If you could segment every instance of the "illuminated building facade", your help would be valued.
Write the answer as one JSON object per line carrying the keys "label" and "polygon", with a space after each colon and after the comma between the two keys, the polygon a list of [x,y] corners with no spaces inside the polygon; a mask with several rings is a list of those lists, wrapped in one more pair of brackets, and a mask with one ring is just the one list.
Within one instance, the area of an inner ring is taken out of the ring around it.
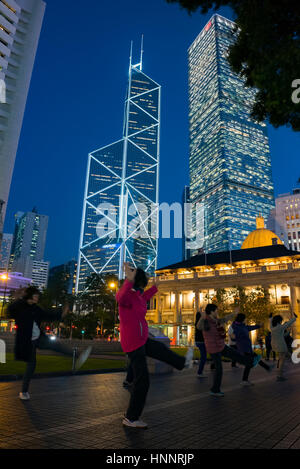
{"label": "illuminated building facade", "polygon": [[232,71],[226,58],[229,46],[233,43],[235,23],[219,15],[214,15],[193,43],[189,49],[190,160],[190,203],[199,203],[204,205],[204,237],[198,248],[203,248],[206,253],[239,249],[244,239],[255,227],[255,220],[258,212],[267,219],[270,211],[274,206],[274,197],[269,146],[266,125],[252,121],[250,114],[256,91],[244,87],[244,81]]}
{"label": "illuminated building facade", "polygon": [[123,262],[127,261],[142,268],[151,275],[155,272],[157,255],[158,203],[159,153],[160,115],[160,86],[142,71],[142,53],[140,64],[134,65],[130,59],[128,92],[126,97],[123,139],[93,152],[89,155],[82,224],[76,290],[78,292],[84,291],[87,279],[94,273],[101,274],[115,274],[123,279]]}
{"label": "illuminated building facade", "polygon": [[275,209],[272,210],[268,222],[268,227],[272,230],[283,240],[286,247],[291,250],[300,251],[300,188],[294,189],[292,193],[284,194],[278,196],[275,201],[276,205]]}
{"label": "illuminated building facade", "polygon": [[[158,269],[155,281],[158,287],[158,294],[151,300],[147,314],[147,319],[150,325],[159,329],[170,338],[172,345],[185,345],[194,340],[194,328],[196,313],[200,309],[205,309],[207,304],[216,301],[217,294],[220,290],[227,295],[228,310],[233,310],[235,306],[232,291],[239,287],[244,288],[247,295],[260,289],[267,291],[270,301],[274,306],[276,311],[286,319],[291,318],[293,313],[300,314],[300,251],[293,251],[285,247],[275,233],[263,227],[263,220],[259,217],[257,221],[257,229],[250,233],[244,241],[242,249],[197,255],[178,263]],[[300,337],[300,322],[299,316],[293,328],[293,337]]]}

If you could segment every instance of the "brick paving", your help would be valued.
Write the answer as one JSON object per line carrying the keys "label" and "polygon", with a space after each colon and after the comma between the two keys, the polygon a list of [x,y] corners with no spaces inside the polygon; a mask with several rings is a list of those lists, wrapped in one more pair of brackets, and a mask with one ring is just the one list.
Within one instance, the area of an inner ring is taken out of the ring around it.
{"label": "brick paving", "polygon": [[276,373],[268,374],[260,368],[253,370],[251,378],[256,385],[250,388],[243,388],[239,386],[242,370],[232,370],[226,363],[223,384],[225,397],[218,399],[211,397],[208,391],[211,377],[199,381],[196,376],[196,368],[166,376],[155,376],[151,378],[151,386],[143,419],[150,425],[147,431],[124,428],[121,424],[121,419],[128,402],[129,393],[122,388],[124,373],[53,378],[32,381],[31,390],[32,399],[28,402],[22,402],[17,397],[21,382],[0,383],[0,449],[61,449],[65,448],[112,449],[194,449],[257,448],[300,449],[300,408],[299,404],[300,366],[289,364],[287,371],[288,382],[280,383],[275,382]]}

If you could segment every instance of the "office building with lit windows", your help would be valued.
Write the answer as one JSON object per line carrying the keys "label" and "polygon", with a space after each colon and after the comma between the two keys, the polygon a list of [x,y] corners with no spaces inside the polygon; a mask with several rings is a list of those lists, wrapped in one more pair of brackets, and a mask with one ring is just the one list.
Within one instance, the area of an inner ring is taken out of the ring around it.
{"label": "office building with lit windows", "polygon": [[139,266],[151,275],[155,272],[157,257],[158,201],[160,110],[160,85],[146,75],[142,69],[142,53],[141,62],[135,65],[130,61],[128,90],[126,99],[123,138],[89,154],[84,202],[76,287],[77,292],[84,291],[87,279],[93,274],[115,274],[123,279],[123,261],[129,261],[134,266]]}
{"label": "office building with lit windows", "polygon": [[0,127],[0,206],[3,202],[2,214],[3,224],[7,204],[18,145],[32,72],[39,40],[46,4],[41,0],[0,0]]}
{"label": "office building with lit windows", "polygon": [[292,193],[283,194],[278,196],[275,200],[276,207],[271,212],[268,222],[268,227],[277,234],[284,243],[287,248],[294,251],[300,251],[300,188],[294,189]]}
{"label": "office building with lit windows", "polygon": [[204,220],[204,237],[195,252],[202,248],[206,252],[218,252],[239,249],[246,236],[255,228],[257,213],[266,219],[274,205],[274,197],[269,146],[266,125],[252,121],[250,114],[256,90],[244,87],[244,80],[232,71],[227,60],[228,48],[233,43],[235,35],[235,23],[217,14],[209,21],[190,47],[188,52],[189,68],[189,111],[190,133],[190,202],[203,204]]}
{"label": "office building with lit windows", "polygon": [[13,241],[12,245],[10,265],[10,270],[14,272],[19,272],[31,278],[31,269],[27,266],[32,265],[32,261],[43,261],[44,255],[49,216],[38,214],[35,208],[33,211],[25,213],[21,212],[18,212],[15,217],[15,228]]}
{"label": "office building with lit windows", "polygon": [[12,243],[13,239],[13,235],[5,233],[3,236],[1,245],[0,250],[0,272],[3,271],[7,271],[8,269],[10,258]]}

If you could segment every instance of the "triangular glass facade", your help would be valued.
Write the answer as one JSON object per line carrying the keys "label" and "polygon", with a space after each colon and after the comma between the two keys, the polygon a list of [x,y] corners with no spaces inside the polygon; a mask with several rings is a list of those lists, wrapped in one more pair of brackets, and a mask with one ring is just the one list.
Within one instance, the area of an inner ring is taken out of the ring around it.
{"label": "triangular glass facade", "polygon": [[142,72],[142,65],[130,65],[128,93],[125,106],[124,134],[121,140],[91,153],[89,157],[82,223],[77,280],[77,292],[85,291],[87,278],[93,273],[113,273],[123,278],[122,264],[125,260],[153,275],[156,267],[157,257],[159,150],[160,116],[160,97],[161,89],[159,85]]}

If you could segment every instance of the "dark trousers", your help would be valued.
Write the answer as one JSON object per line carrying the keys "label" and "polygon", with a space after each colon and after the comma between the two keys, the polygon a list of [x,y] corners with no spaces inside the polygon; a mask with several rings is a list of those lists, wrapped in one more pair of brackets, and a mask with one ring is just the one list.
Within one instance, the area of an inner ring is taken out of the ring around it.
{"label": "dark trousers", "polygon": [[270,359],[271,351],[272,353],[274,362],[276,359],[276,354],[274,351],[273,352],[271,347],[266,347],[266,359],[268,360]]}
{"label": "dark trousers", "polygon": [[50,340],[47,336],[41,335],[40,338],[32,342],[32,351],[30,359],[27,363],[26,369],[23,380],[22,392],[24,393],[28,392],[30,382],[34,374],[36,366],[36,349],[47,350],[51,350],[61,354],[69,356],[73,356],[73,350],[69,347],[59,342],[54,341]]}
{"label": "dark trousers", "polygon": [[[249,365],[245,367],[243,375],[243,381],[248,381],[249,374],[252,367]],[[261,360],[260,360],[258,364],[262,367],[268,371],[269,371],[270,367]],[[247,353],[244,355],[250,357],[254,358],[257,355],[254,353]]]}
{"label": "dark trousers", "polygon": [[129,362],[127,369],[127,373],[125,381],[129,382],[127,383],[132,383],[133,381],[133,371],[132,367]]}
{"label": "dark trousers", "polygon": [[205,364],[207,360],[207,354],[206,350],[205,343],[201,342],[196,342],[196,346],[197,346],[200,352],[200,360],[199,364],[198,373],[199,375],[203,373],[203,371]]}
{"label": "dark trousers", "polygon": [[[237,351],[237,345],[230,345],[230,349],[231,348]],[[236,361],[234,360],[232,360],[231,366],[234,367],[236,366]]]}
{"label": "dark trousers", "polygon": [[253,363],[253,357],[244,356],[238,353],[237,351],[226,345],[222,352],[211,354],[212,359],[215,366],[213,385],[211,391],[215,393],[220,392],[220,389],[222,381],[223,372],[222,361],[222,356],[231,359],[231,360],[244,365],[252,367]]}
{"label": "dark trousers", "polygon": [[163,344],[153,339],[148,339],[145,345],[134,351],[128,353],[128,355],[133,374],[133,387],[129,404],[126,416],[129,420],[134,421],[138,420],[143,412],[150,383],[149,380],[149,375],[146,356],[159,360],[168,364],[179,370],[183,369],[185,365],[185,358],[173,352]]}

